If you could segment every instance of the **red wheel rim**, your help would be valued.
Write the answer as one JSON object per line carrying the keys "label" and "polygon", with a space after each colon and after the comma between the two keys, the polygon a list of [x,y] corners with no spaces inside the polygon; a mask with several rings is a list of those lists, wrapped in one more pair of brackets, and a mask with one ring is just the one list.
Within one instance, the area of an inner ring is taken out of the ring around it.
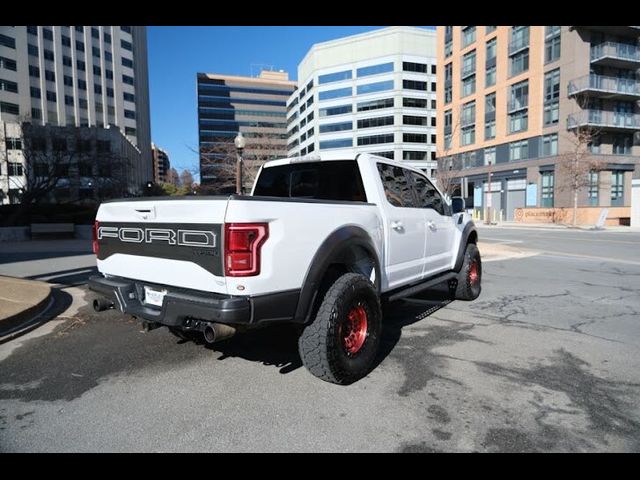
{"label": "red wheel rim", "polygon": [[473,261],[470,266],[468,274],[469,283],[472,284],[476,284],[479,279],[479,274],[478,265],[477,261]]}
{"label": "red wheel rim", "polygon": [[365,309],[362,305],[358,305],[349,311],[341,329],[341,337],[345,350],[349,355],[353,355],[360,351],[365,342],[367,335],[367,314]]}

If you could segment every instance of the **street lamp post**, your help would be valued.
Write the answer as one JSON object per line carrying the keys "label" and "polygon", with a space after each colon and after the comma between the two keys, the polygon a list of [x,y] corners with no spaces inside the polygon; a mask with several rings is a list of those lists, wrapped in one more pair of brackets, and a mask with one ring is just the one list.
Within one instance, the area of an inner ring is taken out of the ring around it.
{"label": "street lamp post", "polygon": [[492,196],[491,187],[491,162],[489,159],[488,164],[488,168],[487,191],[487,200],[486,204],[487,208],[487,212],[485,222],[485,224],[490,225],[491,223],[491,207],[492,199],[491,194]]}
{"label": "street lamp post", "polygon": [[243,161],[242,154],[246,144],[246,140],[240,131],[234,140],[237,153],[236,176],[236,194],[240,195],[243,194],[243,181],[242,177],[243,171]]}

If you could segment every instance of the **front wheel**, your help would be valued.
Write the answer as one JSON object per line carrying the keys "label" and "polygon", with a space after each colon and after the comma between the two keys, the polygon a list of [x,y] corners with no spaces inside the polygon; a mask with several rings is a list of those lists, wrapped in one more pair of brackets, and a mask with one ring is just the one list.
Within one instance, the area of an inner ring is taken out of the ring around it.
{"label": "front wheel", "polygon": [[327,292],[313,321],[305,327],[298,341],[299,354],[305,367],[314,375],[325,381],[338,384],[350,384],[362,378],[368,374],[373,364],[379,347],[382,325],[382,317],[379,297],[372,283],[363,275],[352,273],[347,273],[338,278]]}
{"label": "front wheel", "polygon": [[476,299],[480,295],[481,289],[482,266],[480,252],[475,244],[469,243],[466,247],[464,255],[463,265],[457,276],[457,284],[455,292],[455,299],[471,301]]}

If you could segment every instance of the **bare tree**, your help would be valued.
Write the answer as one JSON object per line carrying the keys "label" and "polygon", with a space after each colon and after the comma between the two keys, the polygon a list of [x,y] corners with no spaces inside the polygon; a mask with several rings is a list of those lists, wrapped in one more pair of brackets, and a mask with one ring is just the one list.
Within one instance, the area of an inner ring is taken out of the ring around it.
{"label": "bare tree", "polygon": [[[237,162],[237,150],[232,139],[222,138],[212,146],[206,149],[202,149],[199,153],[201,160],[201,167],[215,177],[215,183],[209,186],[203,185],[202,178],[199,192],[208,193],[228,193],[235,192],[236,186]],[[247,191],[252,186],[261,167],[266,161],[286,156],[283,152],[284,146],[274,138],[265,133],[245,133],[247,142],[242,156],[243,160],[242,185],[243,191]],[[205,172],[201,171],[203,177]]]}
{"label": "bare tree", "polygon": [[451,197],[455,192],[459,185],[457,181],[460,177],[460,173],[463,167],[461,154],[450,154],[452,141],[460,130],[461,120],[461,116],[459,111],[457,119],[451,130],[451,141],[447,145],[446,136],[443,140],[443,149],[437,152],[437,167],[435,175],[436,183],[444,195]]}
{"label": "bare tree", "polygon": [[598,135],[598,131],[589,127],[585,127],[577,126],[573,133],[567,135],[570,147],[567,151],[558,155],[559,179],[557,187],[558,191],[567,191],[571,194],[572,200],[572,225],[574,228],[577,224],[577,216],[579,192],[591,185],[590,173],[601,171],[604,167],[602,161],[598,160],[592,156],[590,149],[592,144]]}
{"label": "bare tree", "polygon": [[[563,134],[570,146],[567,151],[558,155],[559,178],[557,187],[558,191],[568,191],[572,198],[572,226],[576,227],[577,223],[578,197],[580,192],[591,185],[590,173],[601,171],[604,167],[603,162],[592,156],[591,146],[599,137],[600,131],[590,126],[580,118],[575,118],[575,124],[571,132]],[[575,99],[579,110],[578,117],[586,112],[590,104],[590,98],[587,94]]]}

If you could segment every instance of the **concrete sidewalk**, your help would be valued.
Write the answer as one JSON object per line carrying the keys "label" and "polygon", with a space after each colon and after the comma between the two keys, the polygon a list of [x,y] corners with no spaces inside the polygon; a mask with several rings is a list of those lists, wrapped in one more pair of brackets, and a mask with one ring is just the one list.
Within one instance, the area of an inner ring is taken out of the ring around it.
{"label": "concrete sidewalk", "polygon": [[13,333],[30,324],[32,320],[42,313],[49,307],[52,300],[52,290],[50,285],[44,282],[20,279],[12,277],[0,276],[0,337]]}
{"label": "concrete sidewalk", "polygon": [[[581,225],[574,227],[570,225],[559,224],[537,223],[505,222],[500,222],[491,225],[487,225],[481,221],[477,221],[475,226],[488,229],[493,228],[502,228],[525,229],[556,230],[569,230],[578,231],[576,230],[596,231],[593,225]],[[618,226],[606,226],[601,229],[597,230],[603,232],[612,232],[616,233],[625,232],[640,232],[640,227]]]}

